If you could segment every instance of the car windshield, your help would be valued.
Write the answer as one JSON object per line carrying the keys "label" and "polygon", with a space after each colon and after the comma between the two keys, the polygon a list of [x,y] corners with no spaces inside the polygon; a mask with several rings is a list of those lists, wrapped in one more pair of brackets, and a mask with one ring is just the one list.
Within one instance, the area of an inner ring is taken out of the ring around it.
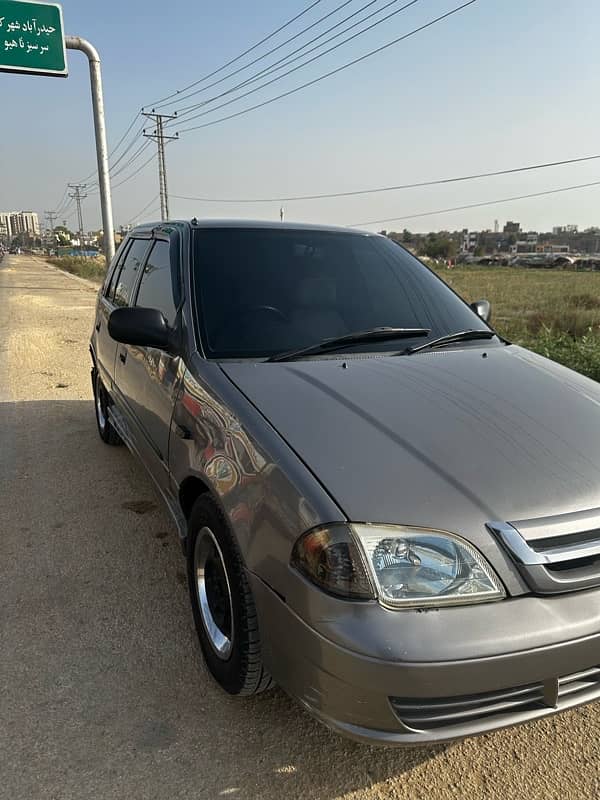
{"label": "car windshield", "polygon": [[485,323],[437,277],[407,251],[385,238],[358,233],[287,228],[209,228],[195,230],[194,283],[200,332],[206,356],[213,359],[263,358],[319,343],[324,340],[378,327],[425,328],[430,330],[427,338],[376,340],[346,344],[343,353],[393,351],[459,331],[471,329],[487,329]]}

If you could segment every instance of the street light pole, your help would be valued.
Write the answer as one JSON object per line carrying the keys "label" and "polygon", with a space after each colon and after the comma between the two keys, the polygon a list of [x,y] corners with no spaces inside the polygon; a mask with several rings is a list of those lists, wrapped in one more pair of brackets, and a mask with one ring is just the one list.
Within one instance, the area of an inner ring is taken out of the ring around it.
{"label": "street light pole", "polygon": [[112,260],[115,252],[111,191],[110,182],[108,151],[106,133],[100,57],[94,46],[88,41],[80,37],[72,36],[65,36],[66,49],[79,50],[87,55],[89,63],[97,158],[103,229],[104,235],[104,248],[107,264]]}

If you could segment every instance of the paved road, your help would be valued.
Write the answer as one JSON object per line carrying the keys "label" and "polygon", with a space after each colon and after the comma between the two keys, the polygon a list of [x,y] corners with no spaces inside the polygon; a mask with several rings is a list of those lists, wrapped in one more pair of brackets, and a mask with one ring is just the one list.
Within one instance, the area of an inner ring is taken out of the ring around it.
{"label": "paved road", "polygon": [[8,800],[103,800],[110,797],[131,800],[209,800],[232,797],[246,800],[418,798],[587,799],[600,795],[600,705],[497,734],[436,749],[385,750],[356,745],[331,734],[279,691],[240,702],[223,695],[205,673],[194,634],[180,551],[173,528],[142,469],[125,450],[105,447],[97,437],[91,400],[87,343],[93,320],[94,290],[25,256],[7,258],[0,267],[0,798]]}

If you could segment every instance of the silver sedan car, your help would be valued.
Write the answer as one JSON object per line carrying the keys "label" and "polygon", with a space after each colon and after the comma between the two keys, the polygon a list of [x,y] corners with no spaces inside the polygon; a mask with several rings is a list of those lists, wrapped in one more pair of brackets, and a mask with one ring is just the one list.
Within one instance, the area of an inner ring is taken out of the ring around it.
{"label": "silver sedan car", "polygon": [[467,304],[416,258],[384,237],[364,232],[314,226],[194,220],[139,226],[129,234],[112,263],[99,295],[91,348],[96,418],[101,439],[112,446],[123,442],[141,459],[174,517],[187,563],[193,617],[208,669],[224,690],[234,695],[256,694],[276,682],[322,722],[339,732],[365,742],[403,745],[464,737],[538,718],[600,696],[600,386],[584,377],[504,340],[488,325],[489,303]]}

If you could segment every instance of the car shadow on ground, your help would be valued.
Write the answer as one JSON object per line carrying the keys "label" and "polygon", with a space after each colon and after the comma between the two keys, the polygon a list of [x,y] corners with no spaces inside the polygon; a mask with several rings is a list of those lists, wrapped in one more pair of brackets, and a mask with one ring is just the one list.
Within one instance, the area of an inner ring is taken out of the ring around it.
{"label": "car shadow on ground", "polygon": [[0,745],[13,767],[5,787],[10,796],[105,797],[120,785],[118,796],[208,798],[334,798],[400,777],[441,754],[444,748],[383,749],[356,744],[331,733],[279,689],[241,701],[223,694],[204,670],[189,607],[184,564],[175,529],[144,470],[124,448],[109,448],[97,438],[92,401],[54,401],[0,403],[0,516],[3,531],[0,582],[4,589],[4,654],[0,682],[4,687]]}

